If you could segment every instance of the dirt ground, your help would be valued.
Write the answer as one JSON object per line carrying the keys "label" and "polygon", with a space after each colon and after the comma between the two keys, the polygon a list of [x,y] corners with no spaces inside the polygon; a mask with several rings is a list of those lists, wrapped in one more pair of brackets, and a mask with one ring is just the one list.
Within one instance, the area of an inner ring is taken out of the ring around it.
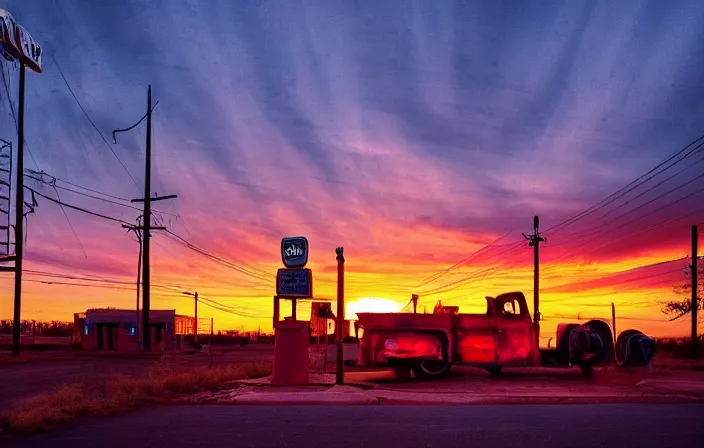
{"label": "dirt ground", "polygon": [[145,376],[151,369],[166,368],[176,371],[205,366],[221,366],[239,363],[256,362],[271,362],[273,354],[273,345],[258,345],[223,347],[215,348],[212,353],[185,354],[121,355],[110,353],[84,352],[63,350],[40,352],[25,351],[19,360],[15,360],[6,353],[0,355],[0,409],[6,406],[15,399],[52,390],[63,384],[74,383],[88,383],[97,382],[111,375],[118,374],[129,376]]}
{"label": "dirt ground", "polygon": [[[150,369],[164,367],[175,370],[206,366],[219,366],[249,362],[271,362],[273,357],[273,344],[252,344],[242,347],[238,345],[214,348],[213,353],[153,355],[137,354],[130,356],[105,353],[69,351],[24,352],[18,363],[7,352],[0,354],[0,409],[18,398],[51,390],[63,384],[80,382],[85,383],[97,382],[113,374],[132,376],[146,376]],[[454,367],[450,375],[442,380],[397,382],[390,371],[382,369],[371,370],[346,366],[349,380],[370,382],[388,389],[413,392],[451,393],[464,393],[492,391],[507,394],[553,387],[578,393],[595,393],[633,390],[634,386],[643,379],[663,381],[683,381],[704,383],[704,362],[679,360],[661,356],[653,362],[653,368],[630,371],[622,369],[607,369],[595,371],[592,378],[586,379],[578,369],[551,369],[545,368],[507,369],[500,377],[490,377],[485,371],[464,367]],[[334,372],[335,359],[334,347],[330,347],[327,372]],[[355,359],[355,346],[345,347],[345,359]],[[322,365],[314,366],[311,361],[312,371],[322,371]]]}

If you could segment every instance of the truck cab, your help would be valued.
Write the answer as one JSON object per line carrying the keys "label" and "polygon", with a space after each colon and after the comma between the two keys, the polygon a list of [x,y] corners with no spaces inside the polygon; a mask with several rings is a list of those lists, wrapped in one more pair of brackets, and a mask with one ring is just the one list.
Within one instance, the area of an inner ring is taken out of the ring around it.
{"label": "truck cab", "polygon": [[541,359],[537,343],[536,328],[527,307],[525,296],[521,293],[508,293],[500,295],[495,298],[487,297],[489,311],[488,315],[491,320],[492,330],[495,342],[495,366],[517,366],[534,365]]}

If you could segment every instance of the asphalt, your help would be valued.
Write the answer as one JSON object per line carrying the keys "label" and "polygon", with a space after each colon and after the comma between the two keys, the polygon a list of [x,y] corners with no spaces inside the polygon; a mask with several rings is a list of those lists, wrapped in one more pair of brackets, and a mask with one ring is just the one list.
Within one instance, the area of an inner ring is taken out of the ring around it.
{"label": "asphalt", "polygon": [[617,405],[602,404],[594,405],[395,406],[368,406],[179,406],[152,408],[119,417],[89,420],[45,434],[2,440],[2,447],[126,447],[234,446],[241,447],[394,447],[519,447],[625,447],[629,446],[688,447],[702,446],[704,405],[694,404],[660,405]]}

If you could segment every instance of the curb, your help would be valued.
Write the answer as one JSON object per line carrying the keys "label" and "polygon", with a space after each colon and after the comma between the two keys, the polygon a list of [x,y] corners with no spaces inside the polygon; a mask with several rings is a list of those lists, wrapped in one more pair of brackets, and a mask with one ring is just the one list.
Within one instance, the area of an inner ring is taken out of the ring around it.
{"label": "curb", "polygon": [[458,402],[451,402],[439,400],[420,400],[397,398],[389,398],[379,397],[375,400],[367,397],[360,397],[343,401],[335,400],[326,401],[317,399],[286,399],[258,400],[208,401],[193,403],[181,401],[173,404],[187,405],[253,406],[343,406],[354,405],[377,406],[381,405],[392,406],[420,405],[425,406],[465,406],[488,405],[566,405],[589,404],[704,404],[704,397],[673,396],[607,397],[479,397],[470,400]]}

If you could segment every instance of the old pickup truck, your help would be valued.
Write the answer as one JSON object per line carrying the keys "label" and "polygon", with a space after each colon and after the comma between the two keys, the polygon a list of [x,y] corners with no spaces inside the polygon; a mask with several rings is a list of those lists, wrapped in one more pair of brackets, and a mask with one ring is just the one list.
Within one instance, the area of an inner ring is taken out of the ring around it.
{"label": "old pickup truck", "polygon": [[399,379],[409,378],[412,371],[417,378],[435,378],[447,374],[453,364],[466,365],[484,368],[493,375],[498,375],[503,367],[542,366],[578,367],[587,375],[592,367],[608,365],[648,365],[654,353],[655,341],[638,330],[626,330],[615,339],[609,324],[603,320],[591,320],[585,323],[558,323],[553,348],[541,349],[538,344],[539,322],[533,322],[523,292],[511,292],[492,297],[486,297],[486,312],[482,314],[459,314],[456,307],[449,307],[451,311],[436,311],[432,314],[388,313],[358,313],[358,325],[362,332],[356,365],[365,366],[391,366]]}

